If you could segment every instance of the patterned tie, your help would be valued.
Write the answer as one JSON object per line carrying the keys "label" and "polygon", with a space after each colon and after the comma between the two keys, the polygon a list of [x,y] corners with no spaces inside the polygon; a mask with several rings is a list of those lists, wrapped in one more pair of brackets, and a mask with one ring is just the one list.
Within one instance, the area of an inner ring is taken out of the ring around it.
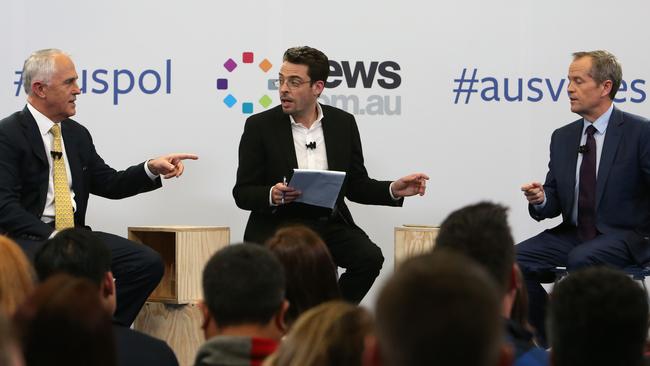
{"label": "patterned tie", "polygon": [[60,125],[55,123],[50,131],[54,137],[54,142],[52,152],[54,167],[53,171],[54,189],[55,221],[55,229],[58,231],[68,228],[74,227],[74,217],[65,163],[62,153],[62,147],[61,130]]}
{"label": "patterned tie", "polygon": [[587,136],[586,145],[580,169],[577,225],[578,227],[578,234],[581,241],[585,241],[590,240],[596,237],[597,233],[595,222],[595,209],[596,177],[596,143],[594,138],[594,134],[597,130],[593,125],[589,125],[586,130]]}

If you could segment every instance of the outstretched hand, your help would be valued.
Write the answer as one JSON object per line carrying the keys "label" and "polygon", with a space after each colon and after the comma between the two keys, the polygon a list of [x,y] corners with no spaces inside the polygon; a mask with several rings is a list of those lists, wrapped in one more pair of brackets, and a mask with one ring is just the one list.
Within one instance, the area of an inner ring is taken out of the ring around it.
{"label": "outstretched hand", "polygon": [[426,181],[430,179],[426,174],[420,173],[416,173],[401,178],[393,182],[391,186],[391,191],[394,197],[398,198],[412,196],[418,194],[421,196],[425,194],[426,188]]}
{"label": "outstretched hand", "polygon": [[540,204],[544,202],[545,195],[543,185],[539,182],[533,182],[526,184],[522,185],[521,190],[530,204],[536,205]]}
{"label": "outstretched hand", "polygon": [[187,153],[175,153],[152,159],[147,162],[149,170],[156,175],[162,175],[166,179],[174,177],[178,177],[182,175],[184,170],[183,160],[191,159],[192,160],[198,160],[198,155]]}

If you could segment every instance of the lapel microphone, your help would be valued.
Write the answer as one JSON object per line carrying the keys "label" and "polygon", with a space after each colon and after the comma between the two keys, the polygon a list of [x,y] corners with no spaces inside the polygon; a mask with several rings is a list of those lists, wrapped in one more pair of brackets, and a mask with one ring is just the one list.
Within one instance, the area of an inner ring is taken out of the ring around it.
{"label": "lapel microphone", "polygon": [[316,149],[316,143],[317,142],[313,141],[309,143],[308,143],[305,145],[307,149]]}
{"label": "lapel microphone", "polygon": [[58,160],[62,158],[62,152],[54,151],[50,151],[50,153],[52,157],[54,160]]}
{"label": "lapel microphone", "polygon": [[578,147],[578,153],[583,154],[590,152],[589,151],[589,147],[586,145],[582,145]]}

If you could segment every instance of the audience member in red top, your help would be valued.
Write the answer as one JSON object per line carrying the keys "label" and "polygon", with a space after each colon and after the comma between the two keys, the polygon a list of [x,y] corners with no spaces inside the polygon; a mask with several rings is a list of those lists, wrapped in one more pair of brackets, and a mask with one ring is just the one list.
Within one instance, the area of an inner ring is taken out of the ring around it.
{"label": "audience member in red top", "polygon": [[204,301],[200,305],[204,318],[202,326],[207,341],[199,348],[194,365],[201,366],[257,366],[276,349],[277,343],[285,333],[286,328],[284,318],[289,305],[285,298],[285,280],[282,266],[270,250],[262,246],[251,244],[235,244],[218,251],[207,263],[203,272],[203,285]]}

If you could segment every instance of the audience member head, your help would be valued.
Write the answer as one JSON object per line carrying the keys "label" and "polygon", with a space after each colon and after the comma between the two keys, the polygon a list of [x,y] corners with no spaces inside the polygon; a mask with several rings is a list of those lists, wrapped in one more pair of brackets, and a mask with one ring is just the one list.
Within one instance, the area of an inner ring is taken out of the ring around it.
{"label": "audience member head", "polygon": [[363,308],[341,301],[330,301],[314,307],[302,314],[285,338],[276,353],[269,357],[264,366],[361,366],[366,339],[373,333],[373,320],[371,315]]}
{"label": "audience member head", "polygon": [[34,285],[34,279],[33,270],[28,259],[20,247],[10,239],[4,236],[0,236],[0,314],[10,318],[16,310],[17,306],[21,304],[33,289]]}
{"label": "audience member head", "polygon": [[114,366],[116,362],[114,341],[111,318],[102,307],[97,291],[97,286],[85,278],[75,278],[65,274],[59,274],[51,277],[40,285],[17,311],[14,320],[27,366],[53,365],[80,366],[92,365],[99,366]]}
{"label": "audience member head", "polygon": [[587,365],[628,366],[641,364],[648,326],[648,300],[647,295],[642,288],[624,273],[603,267],[592,267],[572,273],[554,287],[549,304],[547,324],[552,352],[551,357],[553,366],[576,366]]}
{"label": "audience member head", "polygon": [[376,308],[377,347],[367,364],[390,366],[418,366],[425,365],[454,366],[481,366],[496,365],[500,361],[509,361],[500,354],[503,338],[503,329],[497,287],[494,281],[483,268],[470,259],[451,251],[439,250],[433,253],[409,259],[399,268],[381,291]]}
{"label": "audience member head", "polygon": [[70,228],[60,232],[46,242],[35,254],[34,265],[40,281],[44,281],[55,273],[65,273],[75,277],[81,277],[90,280],[99,288],[104,308],[112,315],[116,306],[115,285],[111,269],[111,253],[107,246],[92,231],[78,228]]}
{"label": "audience member head", "polygon": [[434,250],[441,249],[447,249],[455,251],[467,256],[483,266],[492,276],[499,286],[502,294],[515,290],[514,281],[514,242],[507,219],[507,207],[488,202],[481,202],[467,206],[453,212],[445,219],[441,225]]}
{"label": "audience member head", "polygon": [[24,365],[21,353],[13,331],[9,322],[1,313],[0,315],[0,366],[20,366]]}
{"label": "audience member head", "polygon": [[286,279],[286,297],[289,302],[289,308],[287,312],[287,324],[291,325],[301,313],[321,303],[341,297],[337,281],[337,270],[327,247],[317,233],[304,226],[292,226],[279,229],[272,238],[267,241],[266,245],[275,255],[283,265]]}
{"label": "audience member head", "polygon": [[204,301],[201,305],[204,317],[203,327],[207,339],[217,335],[226,335],[235,330],[245,328],[254,329],[256,334],[247,335],[279,340],[285,331],[284,318],[288,305],[285,299],[285,280],[282,266],[268,248],[254,244],[236,244],[217,251],[206,265],[203,272],[203,285]]}

